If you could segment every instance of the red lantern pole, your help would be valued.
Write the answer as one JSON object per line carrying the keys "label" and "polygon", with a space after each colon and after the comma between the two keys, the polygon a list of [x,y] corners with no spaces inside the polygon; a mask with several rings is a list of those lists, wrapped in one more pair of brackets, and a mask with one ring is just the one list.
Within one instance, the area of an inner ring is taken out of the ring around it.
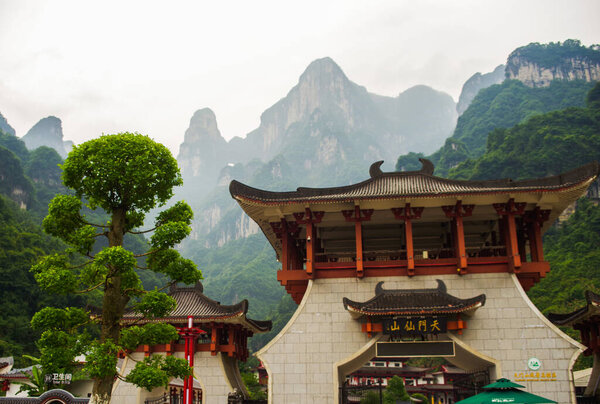
{"label": "red lantern pole", "polygon": [[[202,334],[205,334],[206,332],[198,328],[193,327],[193,316],[188,316],[188,322],[187,327],[182,327],[178,328],[179,335],[185,340],[185,358],[191,368],[193,369],[195,352],[195,342],[197,337]],[[193,404],[193,375],[191,375],[184,379],[184,404]]]}

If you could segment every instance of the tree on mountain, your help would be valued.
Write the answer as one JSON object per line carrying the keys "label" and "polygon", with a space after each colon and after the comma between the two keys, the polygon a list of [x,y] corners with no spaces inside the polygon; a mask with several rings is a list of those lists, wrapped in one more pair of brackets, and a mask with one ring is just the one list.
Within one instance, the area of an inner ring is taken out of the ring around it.
{"label": "tree on mountain", "polygon": [[[49,291],[62,294],[92,293],[101,306],[96,317],[78,308],[44,308],[33,317],[31,326],[44,332],[39,341],[41,363],[45,372],[67,372],[73,369],[75,356],[84,353],[86,358],[85,370],[94,381],[91,403],[109,403],[113,383],[118,376],[116,368],[118,352],[135,349],[140,344],[166,343],[178,338],[175,328],[166,324],[150,323],[144,326],[121,329],[120,321],[128,307],[150,318],[162,317],[175,308],[175,300],[158,290],[145,292],[135,268],[164,273],[173,282],[194,283],[202,277],[192,261],[182,258],[173,247],[189,234],[192,212],[187,204],[180,202],[158,214],[154,228],[146,231],[135,230],[142,225],[146,213],[154,207],[163,205],[173,195],[172,188],[182,183],[177,163],[167,148],[140,134],[123,133],[115,135],[106,135],[74,147],[63,165],[63,184],[74,191],[75,195],[57,195],[51,202],[43,226],[46,232],[61,239],[70,246],[64,253],[45,256],[31,270],[40,286]],[[138,363],[125,380],[148,389],[168,384],[169,377],[185,377],[192,371],[184,360],[171,357],[154,357]],[[153,231],[148,252],[137,255],[123,247],[123,239],[126,233],[138,234]],[[82,214],[83,200],[90,209],[101,208],[111,217],[107,223],[92,223]],[[97,238],[106,238],[109,245],[93,255],[93,246]],[[86,330],[99,324],[99,338]]]}

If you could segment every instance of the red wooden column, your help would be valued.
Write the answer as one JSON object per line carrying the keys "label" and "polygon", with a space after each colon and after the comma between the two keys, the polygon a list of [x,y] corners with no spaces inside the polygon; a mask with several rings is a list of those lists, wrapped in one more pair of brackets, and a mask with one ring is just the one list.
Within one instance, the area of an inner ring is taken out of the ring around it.
{"label": "red wooden column", "polygon": [[505,241],[507,250],[507,254],[509,258],[509,271],[512,273],[518,273],[521,266],[521,258],[519,254],[518,243],[515,219],[515,215],[523,215],[526,203],[515,203],[513,197],[505,204],[493,204],[493,206],[499,215],[503,216],[505,223],[505,232],[506,236]]}
{"label": "red wooden column", "polygon": [[467,217],[471,216],[475,205],[463,205],[459,199],[455,205],[441,206],[447,218],[453,218],[452,230],[453,228],[453,242],[458,263],[458,270],[459,274],[465,274],[467,271],[467,259],[465,241],[463,217]]}
{"label": "red wooden column", "polygon": [[363,247],[362,242],[362,222],[370,220],[374,210],[372,209],[361,210],[359,206],[357,205],[354,210],[342,210],[342,213],[346,221],[355,223],[356,266],[356,276],[361,279],[364,275]]}
{"label": "red wooden column", "polygon": [[216,356],[217,354],[218,333],[218,329],[214,323],[211,323],[211,339],[210,348],[211,356]]}
{"label": "red wooden column", "polygon": [[[196,340],[199,335],[206,332],[194,326],[192,316],[188,316],[188,322],[187,327],[181,327],[177,328],[179,334],[185,341],[185,358],[188,362],[189,366],[193,369],[196,344]],[[184,404],[193,404],[193,374],[184,379]],[[214,327],[213,329],[213,336],[214,334]]]}
{"label": "red wooden column", "polygon": [[305,212],[293,213],[297,225],[306,225],[306,271],[310,279],[314,279],[314,274],[313,272],[314,268],[315,252],[317,241],[316,237],[315,224],[320,223],[324,215],[323,211],[316,212],[312,212],[309,208],[305,208]]}
{"label": "red wooden column", "polygon": [[409,276],[413,276],[415,272],[413,237],[412,226],[412,219],[420,219],[424,209],[423,207],[411,208],[410,203],[406,203],[405,208],[392,208],[392,212],[397,220],[403,220],[405,227],[406,252],[407,256],[407,272]]}
{"label": "red wooden column", "polygon": [[531,256],[533,262],[537,262],[544,261],[543,248],[541,234],[541,230],[543,223],[549,219],[550,210],[541,210],[538,206],[532,211],[526,212],[524,219],[527,224],[528,238],[529,239]]}

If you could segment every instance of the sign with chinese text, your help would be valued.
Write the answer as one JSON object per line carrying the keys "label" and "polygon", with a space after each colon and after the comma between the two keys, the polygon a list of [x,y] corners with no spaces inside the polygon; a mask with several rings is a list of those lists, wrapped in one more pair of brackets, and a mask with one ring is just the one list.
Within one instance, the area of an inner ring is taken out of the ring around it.
{"label": "sign with chinese text", "polygon": [[447,318],[443,317],[410,317],[408,318],[397,318],[385,320],[383,322],[383,330],[384,334],[400,336],[415,336],[419,335],[443,333],[447,331]]}
{"label": "sign with chinese text", "polygon": [[72,380],[72,374],[66,373],[68,374],[60,373],[55,373],[51,374],[46,374],[45,377],[45,383],[48,384],[53,384],[57,385],[64,384],[70,384]]}
{"label": "sign with chinese text", "polygon": [[514,382],[537,381],[556,381],[557,379],[556,372],[544,371],[541,372],[537,371],[531,371],[527,372],[514,372]]}

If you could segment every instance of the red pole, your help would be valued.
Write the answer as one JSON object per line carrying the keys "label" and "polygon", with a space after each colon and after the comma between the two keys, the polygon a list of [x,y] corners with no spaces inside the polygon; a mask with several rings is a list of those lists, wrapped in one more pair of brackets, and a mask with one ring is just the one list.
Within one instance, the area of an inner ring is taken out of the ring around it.
{"label": "red pole", "polygon": [[[188,404],[187,399],[187,393],[189,389],[189,382],[188,378],[184,378],[184,404]],[[185,341],[185,360],[189,362],[188,352],[189,350],[189,345],[190,341],[188,337],[184,337]]]}
{"label": "red pole", "polygon": [[[188,360],[189,366],[193,369],[194,364],[195,344],[195,335],[191,331],[189,338],[189,343]],[[188,397],[188,404],[193,404],[193,375],[188,376],[188,389],[187,393]],[[193,317],[188,315],[188,328],[191,330],[193,327]]]}

